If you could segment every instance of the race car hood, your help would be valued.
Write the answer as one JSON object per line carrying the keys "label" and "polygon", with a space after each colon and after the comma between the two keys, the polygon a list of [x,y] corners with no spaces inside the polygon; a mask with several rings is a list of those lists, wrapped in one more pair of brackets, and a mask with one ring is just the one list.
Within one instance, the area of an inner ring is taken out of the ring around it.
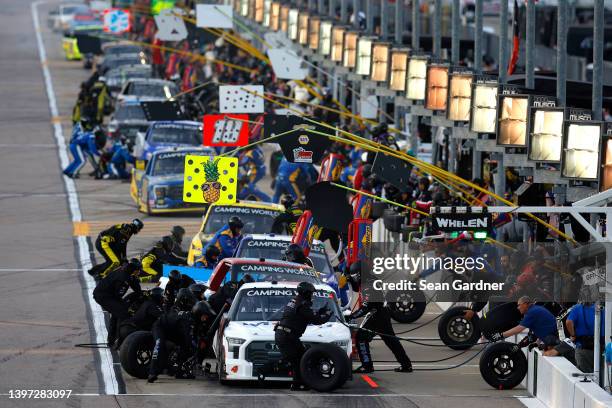
{"label": "race car hood", "polygon": [[[224,330],[225,337],[241,338],[250,341],[273,341],[275,336],[274,329],[276,322],[262,321],[231,321]],[[318,326],[312,325],[308,326],[301,340],[307,342],[328,343],[336,341],[346,341],[351,339],[350,329],[339,322],[329,322]]]}

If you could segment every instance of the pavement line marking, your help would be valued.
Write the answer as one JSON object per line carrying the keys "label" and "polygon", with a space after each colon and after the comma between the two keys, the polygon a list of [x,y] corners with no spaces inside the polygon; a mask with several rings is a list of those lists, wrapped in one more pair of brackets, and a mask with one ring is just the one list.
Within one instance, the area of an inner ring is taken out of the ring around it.
{"label": "pavement line marking", "polygon": [[57,146],[53,144],[14,144],[6,143],[4,144],[0,144],[0,148],[29,148],[27,149],[34,148],[54,148]]}
{"label": "pavement line marking", "polygon": [[362,374],[361,377],[371,388],[378,388],[379,386],[372,378],[365,374]]}
{"label": "pavement line marking", "polygon": [[[34,326],[55,327],[62,328],[79,329],[83,327],[73,325],[57,323],[46,322],[28,321],[10,321],[0,320],[0,325],[5,325],[28,326]],[[68,323],[67,321],[63,323]]]}
{"label": "pavement line marking", "polygon": [[[106,343],[107,331],[104,318],[104,313],[100,306],[93,300],[93,290],[95,286],[95,280],[86,272],[91,268],[92,264],[87,238],[83,236],[77,237],[80,262],[87,295],[86,299],[92,314],[92,321],[95,338],[91,342],[100,343]],[[60,116],[57,105],[50,71],[46,62],[47,58],[46,51],[42,37],[38,9],[39,5],[47,3],[47,0],[39,0],[31,3],[31,11],[45,86],[52,118]],[[119,386],[115,373],[111,351],[107,349],[98,348],[97,351],[101,362],[100,367],[103,382],[102,386],[106,394],[118,394]],[[62,175],[63,180],[67,193],[72,222],[82,222],[82,216],[79,204],[77,191],[74,180]],[[61,168],[65,168],[69,163],[64,135],[60,122],[53,124],[54,135],[58,149]]]}
{"label": "pavement line marking", "polygon": [[91,350],[83,349],[43,349],[29,349],[9,348],[0,349],[0,355],[12,355],[19,354],[20,356],[27,355],[87,355],[91,355]]}

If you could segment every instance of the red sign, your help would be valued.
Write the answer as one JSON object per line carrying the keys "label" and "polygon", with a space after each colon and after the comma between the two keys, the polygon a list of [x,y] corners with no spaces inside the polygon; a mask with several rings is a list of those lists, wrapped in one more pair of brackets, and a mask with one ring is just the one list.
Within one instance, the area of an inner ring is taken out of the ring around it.
{"label": "red sign", "polygon": [[216,115],[204,115],[203,122],[203,139],[204,145],[213,147],[236,146],[244,146],[248,144],[249,138],[249,118],[248,114],[220,114]]}

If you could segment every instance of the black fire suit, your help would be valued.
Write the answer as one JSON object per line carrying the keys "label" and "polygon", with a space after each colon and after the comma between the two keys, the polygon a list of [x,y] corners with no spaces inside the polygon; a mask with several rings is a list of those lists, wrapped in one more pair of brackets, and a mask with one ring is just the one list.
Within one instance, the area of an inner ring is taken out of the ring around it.
{"label": "black fire suit", "polygon": [[166,304],[169,309],[174,303],[179,290],[182,288],[187,288],[196,282],[189,276],[182,274],[181,279],[177,281],[172,279],[167,282],[165,289],[164,295],[166,300]]}
{"label": "black fire suit", "polygon": [[275,342],[279,349],[283,359],[290,367],[293,377],[293,383],[297,385],[301,384],[301,379],[299,366],[301,358],[305,351],[305,349],[300,339],[309,324],[319,325],[327,322],[331,316],[331,311],[325,307],[320,309],[315,313],[312,309],[312,301],[301,296],[297,295],[284,307],[282,317],[275,329]]}
{"label": "black fire suit", "polygon": [[103,309],[111,314],[109,330],[108,331],[108,343],[113,344],[118,334],[118,326],[121,322],[129,317],[129,313],[128,304],[122,299],[129,287],[138,295],[143,295],[138,278],[134,276],[129,264],[126,264],[105,277],[99,283],[93,291],[93,296],[96,301]]}
{"label": "black fire suit", "polygon": [[217,314],[221,313],[222,308],[226,304],[231,305],[232,302],[237,293],[240,286],[240,282],[232,281],[227,281],[224,285],[220,287],[218,291],[211,296],[210,295],[209,303],[212,308]]}
{"label": "black fire suit", "polygon": [[109,272],[114,270],[123,262],[127,259],[126,254],[127,248],[127,244],[131,236],[129,233],[125,233],[130,229],[124,224],[117,224],[99,233],[95,243],[95,247],[104,258],[105,262],[97,265],[92,268],[89,273],[94,276],[98,275],[103,278],[107,276]]}
{"label": "black fire suit", "polygon": [[277,216],[274,220],[273,225],[271,229],[271,233],[280,234],[287,234],[292,235],[296,227],[297,219],[303,214],[303,210],[298,207],[297,205],[293,205],[287,210]]}
{"label": "black fire suit", "polygon": [[[163,370],[166,364],[168,356],[166,346],[167,341],[173,342],[179,349],[179,357],[178,362],[180,367],[194,353],[193,344],[193,335],[194,323],[191,312],[182,311],[172,308],[167,312],[160,316],[158,320],[153,324],[152,332],[155,342],[149,374],[150,377],[159,375]],[[177,377],[188,373],[181,373],[179,369]]]}
{"label": "black fire suit", "polygon": [[373,363],[369,344],[375,335],[373,332],[380,333],[383,341],[387,347],[391,350],[395,357],[402,367],[411,367],[411,362],[400,342],[395,336],[391,321],[391,316],[387,307],[381,302],[363,302],[362,307],[350,316],[352,320],[363,316],[370,312],[373,312],[367,319],[361,330],[357,334],[357,345],[359,357],[363,368],[373,368]]}
{"label": "black fire suit", "polygon": [[119,339],[121,343],[130,333],[140,330],[150,331],[155,322],[164,312],[162,305],[150,299],[148,299],[137,309],[135,314],[132,317],[128,318],[121,323],[119,327]]}

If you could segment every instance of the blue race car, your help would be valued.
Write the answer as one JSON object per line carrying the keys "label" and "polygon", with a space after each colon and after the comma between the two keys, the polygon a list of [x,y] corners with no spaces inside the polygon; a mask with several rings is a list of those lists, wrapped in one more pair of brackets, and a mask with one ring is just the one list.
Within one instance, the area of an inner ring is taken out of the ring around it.
{"label": "blue race car", "polygon": [[153,123],[149,128],[143,138],[140,134],[137,139],[134,152],[137,160],[150,161],[154,152],[172,147],[187,146],[202,146],[203,142],[203,130],[201,122],[189,121],[159,121]]}
{"label": "blue race car", "polygon": [[154,151],[144,170],[133,168],[130,192],[140,211],[150,215],[160,213],[201,211],[205,209],[204,205],[195,203],[187,203],[183,202],[184,165],[186,155],[195,155],[214,156],[214,149],[202,147],[200,148],[176,147],[169,149]]}

